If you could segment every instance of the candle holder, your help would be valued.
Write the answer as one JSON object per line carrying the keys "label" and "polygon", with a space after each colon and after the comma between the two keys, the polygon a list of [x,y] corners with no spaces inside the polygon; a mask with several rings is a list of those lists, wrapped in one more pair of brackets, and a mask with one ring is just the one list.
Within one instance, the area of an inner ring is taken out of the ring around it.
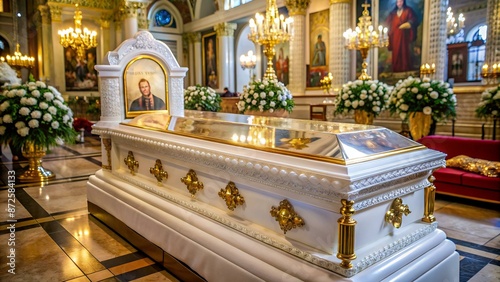
{"label": "candle holder", "polygon": [[[333,76],[331,72],[329,72],[328,75],[323,77],[320,81],[321,88],[322,88],[326,96],[330,94],[330,92],[332,84]],[[323,102],[324,103],[332,103],[332,101],[327,96]]]}
{"label": "candle holder", "polygon": [[430,65],[428,64],[422,64],[422,66],[420,68],[420,77],[422,78],[427,77],[430,75],[431,75],[435,74],[436,70],[435,68],[435,64],[434,63]]}
{"label": "candle holder", "polygon": [[282,15],[279,15],[276,0],[267,0],[266,10],[266,14],[262,15],[258,13],[255,15],[255,19],[251,18],[249,23],[250,31],[248,38],[254,43],[265,46],[263,51],[267,59],[267,68],[264,77],[270,80],[277,78],[272,61],[275,54],[275,46],[280,43],[289,41],[290,37],[290,28],[292,19],[286,18]]}
{"label": "candle holder", "polygon": [[240,56],[240,64],[243,70],[248,69],[249,69],[250,75],[250,80],[253,81],[254,79],[253,70],[256,66],[256,56],[254,55],[252,50],[248,51],[247,55],[244,54]]}
{"label": "candle holder", "polygon": [[366,3],[361,5],[365,8],[364,9],[355,30],[349,29],[344,33],[345,45],[349,50],[359,50],[361,54],[363,62],[362,65],[362,72],[358,79],[363,80],[369,80],[372,78],[367,73],[367,67],[368,65],[366,60],[368,55],[368,52],[371,48],[388,47],[388,29],[380,25],[378,28],[378,32],[374,30],[368,8],[371,5]]}
{"label": "candle holder", "polygon": [[21,76],[21,70],[22,68],[26,68],[30,69],[34,67],[35,62],[35,58],[31,56],[25,55],[20,52],[20,44],[16,44],[16,51],[15,51],[13,56],[8,55],[5,57],[0,57],[0,62],[5,62],[10,66],[16,70],[16,73],[19,79]]}
{"label": "candle holder", "polygon": [[489,84],[494,84],[498,82],[498,78],[500,77],[500,63],[496,63],[494,64],[493,64],[491,68],[490,68],[488,64],[484,64],[482,67],[481,74],[482,77],[486,79],[486,83]]}

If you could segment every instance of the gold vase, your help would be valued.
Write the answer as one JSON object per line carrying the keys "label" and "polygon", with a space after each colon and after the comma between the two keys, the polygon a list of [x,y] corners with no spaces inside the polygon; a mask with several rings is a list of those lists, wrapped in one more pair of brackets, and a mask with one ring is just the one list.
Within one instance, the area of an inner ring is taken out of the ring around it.
{"label": "gold vase", "polygon": [[422,112],[414,112],[409,114],[409,125],[411,136],[413,140],[418,140],[423,137],[427,136],[430,132],[430,128],[432,123],[432,117],[431,115],[427,115]]}
{"label": "gold vase", "polygon": [[354,119],[356,124],[360,124],[371,125],[373,124],[374,116],[374,114],[363,110],[354,110]]}
{"label": "gold vase", "polygon": [[24,157],[28,159],[29,163],[29,167],[19,178],[20,182],[43,182],[55,178],[55,174],[48,170],[42,167],[42,159],[46,154],[45,147],[38,145],[36,145],[32,142],[26,142],[22,149],[22,153]]}

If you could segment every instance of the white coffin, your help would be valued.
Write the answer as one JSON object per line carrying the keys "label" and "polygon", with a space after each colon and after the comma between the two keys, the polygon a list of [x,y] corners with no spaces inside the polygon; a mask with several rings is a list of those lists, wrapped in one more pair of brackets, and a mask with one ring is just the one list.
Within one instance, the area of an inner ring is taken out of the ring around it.
{"label": "white coffin", "polygon": [[[181,67],[168,47],[146,31],[141,31],[104,57],[103,64],[95,67],[99,74],[102,117],[92,130],[102,138],[102,169],[88,179],[88,209],[105,222],[104,212],[127,226],[121,234],[127,238],[139,235],[186,264],[208,281],[458,281],[458,256],[454,246],[438,228],[432,214],[434,200],[428,179],[433,170],[444,165],[444,154],[430,150],[385,128],[357,125],[184,111],[183,89],[187,68]],[[152,91],[166,102],[166,110],[143,114],[130,111],[127,106],[135,97],[137,80],[143,76],[153,81]],[[219,193],[227,188],[234,184],[245,201],[231,210]],[[399,213],[401,226],[397,228],[385,219],[395,201],[402,201],[397,210],[407,208],[412,212],[406,215]],[[190,192],[182,181],[192,169],[196,174],[199,183],[203,183],[203,189]],[[291,214],[297,225],[284,232],[271,213],[279,207],[282,221],[290,223],[286,217]],[[151,172],[162,171],[169,176],[159,181]],[[293,209],[281,209],[279,203],[288,200]],[[162,170],[158,168],[157,162],[161,162]]]}
{"label": "white coffin", "polygon": [[[425,280],[432,276],[432,281],[458,281],[458,257],[455,247],[437,227],[437,221],[425,222],[421,218],[432,218],[433,196],[424,190],[431,185],[428,179],[433,170],[445,165],[444,154],[429,149],[382,127],[187,111],[183,117],[161,113],[141,115],[131,121],[112,126],[96,126],[93,131],[111,142],[103,152],[103,158],[109,157],[108,165],[90,178],[88,185],[88,201],[100,207],[164,250],[185,263],[209,281],[253,281],[261,279],[267,281],[372,281],[393,280],[398,281]],[[270,212],[286,199],[305,224],[284,232]],[[232,211],[218,193],[230,183],[234,183],[245,202]],[[397,228],[386,220],[386,215],[397,198],[412,212],[402,216],[401,227]],[[339,231],[339,220],[347,216],[341,212],[343,199],[354,202],[350,219],[356,222],[347,231]],[[192,195],[181,180],[191,170],[195,171],[204,188]],[[158,159],[169,177],[159,183],[151,171]],[[130,170],[125,161],[131,152],[138,165]],[[353,247],[355,258],[347,259],[349,246]],[[340,257],[351,263],[352,267],[342,267]]]}

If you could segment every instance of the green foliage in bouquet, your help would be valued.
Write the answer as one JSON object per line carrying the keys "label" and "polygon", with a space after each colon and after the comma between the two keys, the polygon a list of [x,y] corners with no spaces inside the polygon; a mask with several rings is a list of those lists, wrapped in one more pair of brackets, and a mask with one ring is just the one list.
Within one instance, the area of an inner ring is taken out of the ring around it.
{"label": "green foliage in bouquet", "polygon": [[70,143],[74,142],[75,137],[77,133],[73,128],[73,116],[72,112],[63,99],[60,93],[52,86],[47,87],[45,83],[40,81],[32,82],[34,81],[23,84],[5,84],[2,88],[3,90],[0,94],[0,144],[12,144],[16,150],[20,150],[26,142],[30,142],[48,149],[57,145],[61,145],[65,142]]}
{"label": "green foliage in bouquet", "polygon": [[490,117],[494,119],[500,118],[500,84],[497,86],[486,90],[481,94],[481,99],[475,111],[477,117],[482,118],[488,118]]}
{"label": "green foliage in bouquet", "polygon": [[433,120],[438,121],[442,121],[456,116],[456,97],[452,89],[448,83],[441,80],[432,80],[429,78],[414,78],[410,76],[407,79],[398,81],[391,94],[389,109],[392,114],[397,114],[403,120],[408,119],[409,113],[418,112],[422,112],[428,115],[432,115]]}
{"label": "green foliage in bouquet", "polygon": [[355,80],[344,84],[335,102],[335,114],[346,114],[355,110],[362,110],[371,113],[375,116],[378,116],[388,105],[391,89],[388,85],[377,80]]}
{"label": "green foliage in bouquet", "polygon": [[218,112],[221,108],[221,104],[220,106],[222,100],[219,94],[218,94],[211,88],[197,85],[195,86],[190,86],[184,90],[184,106],[186,110],[191,110]]}
{"label": "green foliage in bouquet", "polygon": [[266,78],[262,80],[255,80],[244,86],[243,92],[237,105],[239,112],[243,113],[246,111],[253,111],[266,112],[264,111],[274,112],[282,109],[290,113],[292,111],[295,104],[293,100],[293,96],[284,84],[275,79],[270,80]]}

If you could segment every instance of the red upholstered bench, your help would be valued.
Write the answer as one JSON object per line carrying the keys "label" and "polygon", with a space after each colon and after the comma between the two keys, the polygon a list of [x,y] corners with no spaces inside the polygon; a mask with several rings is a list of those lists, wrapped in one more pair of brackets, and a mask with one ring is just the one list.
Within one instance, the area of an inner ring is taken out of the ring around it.
{"label": "red upholstered bench", "polygon": [[[456,168],[447,167],[439,169],[434,172],[436,191],[438,193],[496,203],[500,203],[500,177],[488,177]],[[459,155],[465,155],[469,157],[500,162],[500,140],[486,140],[458,137],[431,135],[417,141],[430,149],[433,149],[447,154],[446,160]]]}

